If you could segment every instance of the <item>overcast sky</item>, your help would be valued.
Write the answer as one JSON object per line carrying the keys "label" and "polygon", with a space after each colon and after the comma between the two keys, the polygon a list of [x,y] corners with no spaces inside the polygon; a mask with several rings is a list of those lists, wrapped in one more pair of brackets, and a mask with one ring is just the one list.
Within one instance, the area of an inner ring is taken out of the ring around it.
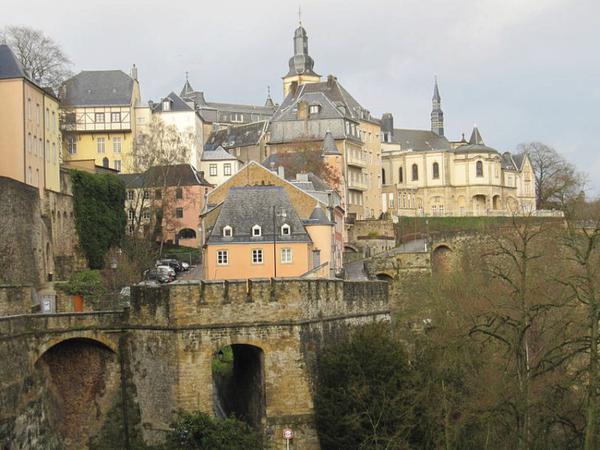
{"label": "overcast sky", "polygon": [[298,21],[298,4],[302,3],[302,20],[309,36],[309,52],[315,60],[315,70],[322,75],[334,74],[359,102],[377,116],[392,111],[397,128],[428,128],[434,74],[438,74],[447,136],[457,140],[463,131],[468,136],[474,123],[478,125],[486,144],[501,150],[514,150],[518,143],[537,140],[553,146],[588,174],[593,194],[600,195],[600,0],[371,0],[367,1],[333,0],[194,0],[146,0],[28,1],[3,0],[0,25],[18,24],[40,28],[60,43],[74,63],[74,70],[121,69],[127,72],[132,63],[137,64],[143,98],[155,100],[181,88],[188,70],[193,88],[204,91],[208,101],[263,103],[270,84],[276,102],[282,100],[281,76],[286,73],[292,50],[292,35]]}

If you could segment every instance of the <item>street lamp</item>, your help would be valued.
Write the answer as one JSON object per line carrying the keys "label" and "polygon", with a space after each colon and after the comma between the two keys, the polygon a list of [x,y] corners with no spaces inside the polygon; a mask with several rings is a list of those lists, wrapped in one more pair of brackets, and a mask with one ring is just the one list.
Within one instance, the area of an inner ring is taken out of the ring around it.
{"label": "street lamp", "polygon": [[272,208],[273,230],[273,246],[274,268],[274,279],[277,275],[277,254],[276,250],[277,236],[277,230],[276,217],[280,217],[284,219],[287,217],[286,211],[282,209],[278,212],[275,205]]}

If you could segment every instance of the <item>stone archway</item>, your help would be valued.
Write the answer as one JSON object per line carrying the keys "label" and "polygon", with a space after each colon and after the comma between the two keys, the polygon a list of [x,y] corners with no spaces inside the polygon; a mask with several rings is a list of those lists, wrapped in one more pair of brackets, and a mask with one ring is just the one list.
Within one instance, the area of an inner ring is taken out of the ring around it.
{"label": "stone archway", "polygon": [[394,280],[394,279],[391,275],[381,272],[383,273],[377,273],[376,275],[376,279],[382,281],[386,281],[391,284]]}
{"label": "stone archway", "polygon": [[117,355],[109,347],[98,341],[86,338],[71,338],[59,342],[47,349],[35,363],[36,374],[42,389],[40,407],[56,440],[60,443],[62,448],[71,449],[87,448],[90,441],[97,437],[101,437],[103,422],[98,420],[99,417],[105,418],[116,405],[118,400],[120,381],[120,368]]}
{"label": "stone archway", "polygon": [[485,215],[487,206],[487,200],[486,196],[481,194],[477,194],[472,197],[473,211],[473,215],[477,216],[484,215]]}
{"label": "stone archway", "polygon": [[438,274],[442,273],[446,273],[450,271],[452,253],[452,249],[448,246],[443,244],[437,246],[433,249],[432,254],[431,263],[433,272]]}
{"label": "stone archway", "polygon": [[215,353],[212,364],[213,386],[213,402],[215,415],[222,418],[233,416],[243,420],[256,429],[260,429],[264,426],[266,415],[266,398],[265,385],[264,352],[262,348],[249,344],[232,344],[221,348]]}

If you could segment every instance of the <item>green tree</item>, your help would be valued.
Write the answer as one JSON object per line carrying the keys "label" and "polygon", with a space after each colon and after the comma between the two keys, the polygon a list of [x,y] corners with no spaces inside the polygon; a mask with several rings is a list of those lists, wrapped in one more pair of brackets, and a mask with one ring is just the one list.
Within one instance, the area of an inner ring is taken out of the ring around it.
{"label": "green tree", "polygon": [[387,324],[372,324],[357,329],[347,338],[325,349],[320,358],[318,365],[318,382],[315,400],[316,425],[322,449],[397,449],[408,448],[408,439],[414,422],[412,380],[411,373],[406,353],[401,345],[394,340]]}
{"label": "green tree", "polygon": [[259,450],[263,448],[260,434],[254,430],[246,423],[233,418],[229,418],[222,420],[213,418],[204,413],[196,411],[192,413],[181,413],[177,421],[172,425],[173,429],[168,436],[165,448],[169,450]]}

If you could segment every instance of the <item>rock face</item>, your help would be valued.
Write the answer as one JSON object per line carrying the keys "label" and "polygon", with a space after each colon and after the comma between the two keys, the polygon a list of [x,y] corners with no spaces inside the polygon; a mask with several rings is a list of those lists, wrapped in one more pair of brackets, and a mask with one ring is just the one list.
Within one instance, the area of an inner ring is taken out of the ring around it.
{"label": "rock face", "polygon": [[[5,363],[0,366],[0,445],[9,449],[63,448],[133,448],[137,445],[161,443],[177,409],[200,410],[213,414],[218,407],[226,407],[242,413],[248,421],[264,431],[266,448],[279,448],[283,445],[282,430],[290,426],[295,432],[293,448],[319,449],[313,421],[313,400],[317,354],[322,347],[342,336],[350,327],[375,320],[389,321],[387,282],[348,282],[329,280],[286,279],[274,280],[175,284],[156,288],[134,286],[130,308],[124,311],[50,315],[37,315],[0,318],[0,359]],[[213,357],[225,346],[233,346],[233,394],[219,402],[212,370]]]}

